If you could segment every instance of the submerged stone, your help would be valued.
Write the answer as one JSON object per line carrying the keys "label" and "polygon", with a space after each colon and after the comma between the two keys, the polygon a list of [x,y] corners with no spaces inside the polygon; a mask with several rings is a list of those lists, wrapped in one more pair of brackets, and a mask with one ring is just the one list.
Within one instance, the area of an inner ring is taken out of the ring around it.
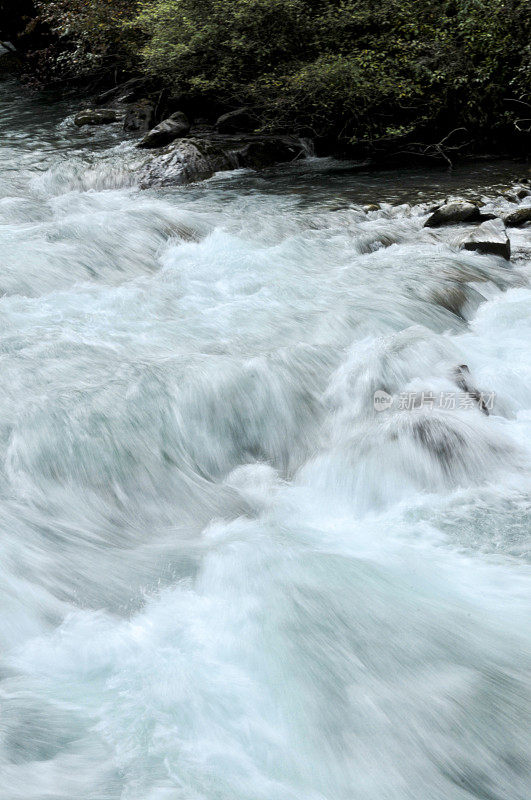
{"label": "submerged stone", "polygon": [[488,416],[489,416],[489,411],[485,402],[484,402],[482,393],[470,383],[471,379],[469,367],[465,364],[461,364],[454,368],[452,377],[459,389],[470,397],[477,405],[481,412]]}
{"label": "submerged stone", "polygon": [[518,209],[512,212],[504,218],[505,225],[509,227],[518,227],[523,225],[526,223],[531,221],[531,206],[526,206]]}
{"label": "submerged stone", "polygon": [[86,109],[77,113],[74,118],[74,123],[79,127],[86,125],[101,125],[108,124],[119,121],[121,119],[122,115],[117,109]]}
{"label": "submerged stone", "polygon": [[453,202],[444,205],[434,211],[426,221],[424,227],[438,227],[468,221],[478,220],[480,212],[478,208],[475,204],[467,202]]}
{"label": "submerged stone", "polygon": [[461,249],[499,256],[510,261],[511,251],[510,242],[506,232],[504,224],[500,219],[486,221],[476,229],[468,233],[461,239],[460,244]]}

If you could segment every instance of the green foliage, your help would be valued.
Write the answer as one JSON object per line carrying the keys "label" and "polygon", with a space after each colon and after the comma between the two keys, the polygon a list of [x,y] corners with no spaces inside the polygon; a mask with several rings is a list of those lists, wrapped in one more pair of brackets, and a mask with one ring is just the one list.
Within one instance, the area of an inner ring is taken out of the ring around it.
{"label": "green foliage", "polygon": [[90,74],[99,68],[104,68],[111,64],[126,65],[132,63],[130,56],[135,40],[134,32],[128,23],[136,12],[136,3],[132,0],[34,0],[41,22],[47,24],[59,46],[54,68],[56,73]]}
{"label": "green foliage", "polygon": [[123,0],[59,0],[41,3],[42,13],[66,43],[71,62],[86,68],[111,56],[151,75],[178,92],[213,98],[228,105],[251,104],[261,116],[266,127],[314,131],[319,136],[360,143],[430,131],[433,136],[463,125],[471,132],[505,126],[517,115],[517,101],[529,98],[530,28],[527,0],[366,0]]}
{"label": "green foliage", "polygon": [[142,53],[146,69],[182,89],[214,94],[223,99],[254,104],[271,124],[313,129],[317,134],[361,141],[431,127],[442,130],[464,125],[471,129],[487,125],[509,113],[504,98],[526,94],[529,75],[523,64],[530,26],[524,0],[424,0],[382,0],[377,4],[370,0],[146,0],[140,3],[135,23],[147,37]]}

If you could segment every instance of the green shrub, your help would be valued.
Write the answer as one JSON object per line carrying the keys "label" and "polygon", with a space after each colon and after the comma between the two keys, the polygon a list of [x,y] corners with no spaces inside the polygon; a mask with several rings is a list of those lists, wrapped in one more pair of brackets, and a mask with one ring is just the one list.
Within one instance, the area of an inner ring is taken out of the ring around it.
{"label": "green shrub", "polygon": [[175,91],[211,98],[224,105],[251,104],[262,118],[264,127],[291,130],[312,131],[319,137],[369,144],[382,137],[443,136],[454,128],[465,126],[472,137],[510,129],[529,98],[530,28],[527,0],[351,0],[115,0],[40,0],[41,13],[64,44],[62,49],[63,67],[84,72],[113,63],[147,73]]}
{"label": "green shrub", "polygon": [[80,75],[91,74],[100,69],[109,69],[113,65],[132,66],[135,60],[132,56],[134,49],[135,33],[129,24],[136,12],[136,3],[132,0],[35,0],[41,21],[48,25],[59,48],[55,64],[51,65],[56,73]]}
{"label": "green shrub", "polygon": [[139,2],[139,13],[134,22],[147,38],[142,54],[146,70],[178,88],[216,95],[226,102],[250,102],[263,111],[264,121],[287,127],[310,128],[320,134],[361,141],[392,134],[402,134],[431,125],[434,130],[464,125],[473,129],[506,122],[512,111],[504,99],[525,94],[529,77],[523,61],[529,60],[529,23],[525,2],[518,0],[452,0],[445,2],[406,0],[383,0],[378,4],[364,0],[155,0]]}

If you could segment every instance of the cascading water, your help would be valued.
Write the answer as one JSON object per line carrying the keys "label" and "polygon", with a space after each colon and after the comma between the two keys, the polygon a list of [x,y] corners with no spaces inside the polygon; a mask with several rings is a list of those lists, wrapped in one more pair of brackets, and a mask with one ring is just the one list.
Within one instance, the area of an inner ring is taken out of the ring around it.
{"label": "cascading water", "polygon": [[[353,175],[333,162],[317,160],[264,174],[232,173],[192,187],[143,192],[134,185],[138,153],[105,130],[77,131],[55,111],[5,85],[1,103],[0,184],[1,533],[0,542],[0,798],[11,800],[528,800],[529,644],[526,556],[529,540],[531,425],[531,291],[528,286],[529,232],[513,232],[514,265],[453,247],[454,230],[434,231],[422,228],[429,198],[488,185],[491,197],[513,168],[469,171],[454,177],[409,174]],[[472,384],[495,398],[488,417],[476,404],[460,404],[454,369],[466,363]],[[376,390],[392,398],[383,412],[373,407]],[[365,213],[359,203],[381,199],[382,210]],[[445,395],[444,405],[416,401]]]}

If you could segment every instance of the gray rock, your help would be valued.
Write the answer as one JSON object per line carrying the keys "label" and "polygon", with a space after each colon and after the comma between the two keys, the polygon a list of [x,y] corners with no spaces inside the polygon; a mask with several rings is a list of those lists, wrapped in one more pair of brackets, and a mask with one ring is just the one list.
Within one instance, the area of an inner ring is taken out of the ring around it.
{"label": "gray rock", "polygon": [[481,392],[471,384],[470,370],[466,364],[462,364],[455,367],[453,371],[452,376],[457,386],[460,390],[468,395],[471,399],[475,401],[479,408],[485,415],[489,416],[489,411],[483,399],[483,396]]}
{"label": "gray rock", "polygon": [[212,176],[216,171],[225,170],[238,167],[236,163],[231,162],[230,157],[220,148],[207,141],[191,138],[180,140],[173,145],[165,148],[163,152],[146,165],[140,172],[140,184],[142,188],[175,184],[184,184],[205,179]]}
{"label": "gray rock", "polygon": [[131,132],[146,132],[152,129],[155,119],[155,111],[153,103],[148,100],[142,100],[131,106],[126,113],[123,125],[124,131]]}
{"label": "gray rock", "polygon": [[219,133],[228,134],[253,131],[257,126],[257,120],[247,108],[241,108],[220,116],[216,122],[216,128]]}
{"label": "gray rock", "polygon": [[524,206],[512,212],[505,217],[504,221],[507,227],[518,227],[523,225],[526,223],[531,221],[531,206]]}
{"label": "gray rock", "polygon": [[234,137],[214,136],[206,138],[197,137],[181,139],[166,147],[144,166],[140,173],[140,184],[142,188],[175,184],[184,184],[209,178],[216,172],[244,167],[259,169],[276,163],[304,156],[307,151],[302,141],[288,137]]}
{"label": "gray rock", "polygon": [[74,123],[79,127],[86,125],[101,125],[108,124],[119,121],[123,115],[115,109],[106,109],[86,109],[77,113],[74,118]]}
{"label": "gray rock", "polygon": [[501,220],[491,220],[483,223],[476,229],[468,233],[460,240],[460,248],[470,251],[476,251],[483,254],[489,254],[499,256],[504,258],[510,261],[511,251],[510,242],[507,235],[504,224]]}
{"label": "gray rock", "polygon": [[150,130],[142,139],[137,146],[143,148],[154,148],[161,147],[179,138],[186,137],[190,130],[190,124],[188,119],[183,112],[178,111],[174,113]]}
{"label": "gray rock", "polygon": [[424,227],[438,227],[468,221],[473,221],[478,219],[480,213],[478,207],[474,204],[467,202],[453,202],[444,205],[432,213],[425,223]]}

